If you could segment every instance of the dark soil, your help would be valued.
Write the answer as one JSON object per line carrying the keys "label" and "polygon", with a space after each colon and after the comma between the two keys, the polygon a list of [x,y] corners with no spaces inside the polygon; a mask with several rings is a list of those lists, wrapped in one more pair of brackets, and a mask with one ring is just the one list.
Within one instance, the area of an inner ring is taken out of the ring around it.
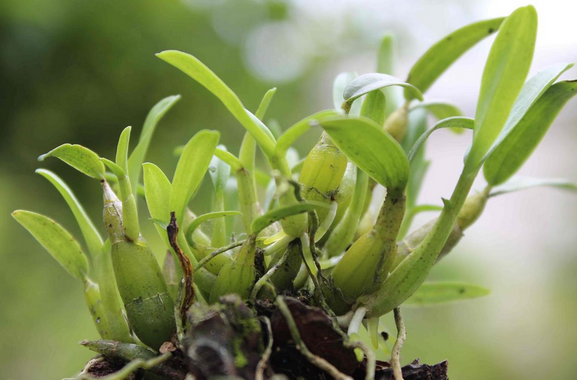
{"label": "dark soil", "polygon": [[[188,331],[180,349],[175,350],[171,359],[150,372],[141,370],[131,375],[130,379],[185,379],[205,380],[214,379],[291,379],[322,380],[334,378],[311,363],[298,349],[282,313],[273,304],[264,302],[250,307],[234,295],[221,298],[221,304],[210,307],[194,304],[188,312]],[[285,301],[297,325],[302,341],[311,353],[327,361],[349,378],[362,380],[366,377],[365,362],[358,362],[352,349],[344,345],[345,334],[335,328],[329,316],[320,308],[308,306],[296,298],[286,297]],[[447,361],[434,365],[421,364],[417,360],[403,368],[403,380],[447,380]],[[108,352],[90,361],[84,372],[98,378],[113,373],[122,367],[126,362],[114,352]],[[394,376],[388,362],[377,362],[375,380],[393,380]]]}

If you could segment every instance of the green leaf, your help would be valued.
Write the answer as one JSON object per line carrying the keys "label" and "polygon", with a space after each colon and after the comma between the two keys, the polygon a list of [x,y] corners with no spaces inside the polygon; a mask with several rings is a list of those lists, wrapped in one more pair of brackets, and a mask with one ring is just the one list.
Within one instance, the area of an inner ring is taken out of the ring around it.
{"label": "green leaf", "polygon": [[104,164],[100,161],[100,157],[92,151],[80,145],[74,145],[66,143],[54,149],[49,152],[38,157],[39,162],[48,157],[54,157],[58,158],[79,171],[90,177],[103,180],[105,171]]}
{"label": "green leaf", "polygon": [[541,178],[519,177],[514,177],[506,182],[498,186],[492,188],[489,195],[491,197],[537,187],[552,187],[572,191],[577,191],[577,183],[566,179],[554,178]]}
{"label": "green leaf", "polygon": [[[225,208],[225,188],[231,172],[231,168],[227,163],[215,156],[213,156],[209,166],[209,172],[214,188],[213,211],[223,211]],[[219,220],[214,221],[212,228],[211,245],[217,247],[225,245],[227,236],[225,220],[219,218]],[[226,151],[226,146],[220,145],[220,149]]]}
{"label": "green leaf", "polygon": [[387,74],[377,73],[369,73],[361,76],[352,81],[346,88],[342,97],[345,99],[345,104],[351,104],[356,99],[370,92],[385,88],[391,86],[399,86],[404,87],[411,96],[419,100],[423,100],[423,97],[419,89],[413,85],[405,82],[397,78]]}
{"label": "green leaf", "polygon": [[122,132],[119,139],[117,148],[116,157],[116,163],[123,171],[127,176],[128,172],[128,152],[130,140],[131,128],[132,127],[128,126]]}
{"label": "green leaf", "polygon": [[279,138],[275,147],[275,156],[283,159],[286,155],[288,150],[296,141],[299,138],[312,128],[313,124],[310,122],[331,116],[336,116],[338,113],[333,110],[324,110],[306,117],[296,123],[285,131]]}
{"label": "green leaf", "polygon": [[498,185],[510,178],[526,161],[542,139],[552,123],[567,101],[577,94],[577,81],[564,81],[555,84],[548,89],[527,112],[524,116],[499,144],[486,161],[484,167],[484,174],[487,181],[490,185]]}
{"label": "green leaf", "polygon": [[160,220],[168,224],[170,217],[170,199],[172,188],[170,181],[159,167],[151,163],[143,163],[143,176],[145,193],[145,197],[151,218]]}
{"label": "green leaf", "polygon": [[424,212],[442,211],[443,207],[441,206],[429,204],[421,204],[423,205],[418,205],[414,207],[411,209],[411,213],[414,215]]}
{"label": "green leaf", "polygon": [[564,72],[573,66],[573,64],[559,64],[539,72],[526,82],[513,106],[506,123],[498,137],[483,159],[485,161],[524,117],[529,110],[535,103],[553,84],[559,77]]}
{"label": "green leaf", "polygon": [[[410,70],[406,83],[412,84],[425,93],[433,83],[462,55],[481,40],[498,30],[504,18],[497,18],[495,19],[485,20],[468,25],[457,30],[442,39],[426,51]],[[413,99],[411,92],[405,92],[405,96],[407,100]]]}
{"label": "green leaf", "polygon": [[203,130],[193,136],[186,145],[180,158],[176,169],[172,183],[172,189],[170,199],[170,210],[175,212],[176,220],[182,223],[184,212],[189,201],[200,184],[208,168],[221,134],[217,131]]}
{"label": "green leaf", "polygon": [[382,91],[373,91],[368,94],[365,99],[362,105],[360,115],[372,120],[376,123],[381,126],[384,124],[386,116],[386,98]]}
{"label": "green leaf", "polygon": [[97,229],[72,191],[64,181],[54,173],[45,169],[37,169],[36,172],[48,180],[59,191],[71,210],[80,228],[89,251],[93,256],[99,254],[102,248],[103,242],[101,237]]}
{"label": "green leaf", "polygon": [[320,124],[329,135],[337,147],[354,163],[379,183],[384,186],[392,193],[402,193],[407,183],[409,174],[409,163],[401,146],[388,134],[382,131],[381,127],[371,120],[366,118],[351,118],[345,116],[336,118],[321,120]]}
{"label": "green leaf", "polygon": [[269,157],[273,154],[275,140],[269,129],[246,109],[236,94],[212,71],[194,56],[179,51],[171,50],[162,52],[157,54],[158,57],[179,69],[202,85],[217,97],[240,123],[255,139],[265,154]]}
{"label": "green leaf", "polygon": [[242,162],[235,156],[229,152],[225,150],[217,148],[215,151],[215,156],[217,157],[228,165],[234,170],[236,171],[241,170],[244,166]]}
{"label": "green leaf", "polygon": [[145,120],[144,125],[139,138],[138,144],[131,154],[128,160],[128,171],[132,189],[136,189],[140,178],[141,168],[146,156],[152,137],[159,122],[170,109],[180,100],[181,96],[179,95],[173,95],[165,98],[158,102],[149,112]]}
{"label": "green leaf", "polygon": [[477,285],[464,283],[452,282],[435,282],[431,283],[425,283],[408,299],[402,305],[408,305],[425,306],[441,304],[457,301],[465,300],[482,297],[489,295],[490,291],[483,287]]}
{"label": "green leaf", "polygon": [[394,47],[395,43],[393,35],[387,35],[383,37],[383,38],[379,47],[377,61],[377,72],[392,75],[394,68]]}
{"label": "green leaf", "polygon": [[114,162],[110,160],[105,158],[101,158],[100,160],[110,169],[117,178],[117,179],[121,179],[125,177],[126,174],[122,168]]}
{"label": "green leaf", "polygon": [[28,211],[22,210],[12,212],[12,216],[25,228],[31,233],[34,237],[53,257],[66,270],[74,277],[81,280],[85,279],[88,272],[88,263],[86,257],[77,241],[73,237],[73,236],[55,221],[43,215]]}
{"label": "green leaf", "polygon": [[[423,148],[418,150],[412,161],[410,163],[411,168],[407,188],[407,208],[411,208],[415,205],[426,173],[430,162],[425,159],[425,149]],[[402,146],[407,155],[418,139],[427,129],[427,113],[422,109],[418,109],[408,114],[408,122],[407,133],[402,142]]]}
{"label": "green leaf", "polygon": [[501,131],[516,99],[519,94],[529,70],[532,59],[535,44],[537,24],[537,15],[533,6],[526,6],[516,10],[504,21],[492,46],[483,74],[480,93],[475,116],[475,129],[473,143],[467,161],[468,167],[476,168]]}
{"label": "green leaf", "polygon": [[[230,216],[238,216],[238,215],[242,216],[242,213],[238,211],[219,211],[217,212],[212,212],[208,213],[198,216],[192,220],[187,229],[186,234],[187,240],[191,239],[192,235],[197,228],[203,223],[210,220]],[[194,244],[189,244],[192,246]]]}
{"label": "green leaf", "polygon": [[[159,167],[151,163],[143,163],[143,179],[144,183],[145,197],[149,212],[152,219],[159,221],[166,226],[170,220],[170,198],[172,187],[170,181]],[[163,228],[161,224],[155,223],[155,227],[159,235],[167,247],[170,247],[166,231],[166,227]]]}
{"label": "green leaf", "polygon": [[455,105],[445,101],[439,100],[434,100],[430,101],[426,101],[417,103],[409,108],[409,112],[418,109],[424,109],[435,117],[439,120],[445,119],[451,117],[459,116],[463,116],[463,112]]}
{"label": "green leaf", "polygon": [[[338,75],[335,79],[333,85],[333,98],[334,108],[337,112],[342,113],[343,96],[345,89],[356,77],[357,79],[357,74],[352,72],[343,72]],[[361,102],[354,102],[349,112],[350,115],[359,115],[361,107]]]}
{"label": "green leaf", "polygon": [[[216,192],[224,191],[225,187],[230,175],[231,167],[225,162],[219,158],[215,155],[211,160],[209,166],[209,173]],[[226,152],[226,147],[222,145],[218,145],[218,149]]]}
{"label": "green leaf", "polygon": [[[377,59],[377,72],[385,74],[394,75],[394,66],[396,46],[395,38],[391,35],[385,35],[383,38],[379,47]],[[383,93],[386,99],[386,110],[385,114],[388,115],[392,114],[398,107],[400,107],[403,101],[402,92],[401,88],[397,87],[389,87],[382,90]]]}
{"label": "green leaf", "polygon": [[264,116],[265,115],[272,100],[277,90],[276,88],[272,88],[266,92],[255,114],[255,115],[258,119],[263,120]]}
{"label": "green leaf", "polygon": [[434,126],[423,133],[415,143],[408,156],[411,163],[419,150],[423,145],[431,134],[435,131],[439,129],[446,128],[452,128],[473,129],[475,123],[474,119],[466,117],[450,117],[437,122]]}
{"label": "green leaf", "polygon": [[275,222],[288,217],[306,212],[309,212],[322,209],[329,209],[328,204],[317,202],[303,202],[276,208],[253,220],[251,227],[252,234],[256,235],[270,225]]}

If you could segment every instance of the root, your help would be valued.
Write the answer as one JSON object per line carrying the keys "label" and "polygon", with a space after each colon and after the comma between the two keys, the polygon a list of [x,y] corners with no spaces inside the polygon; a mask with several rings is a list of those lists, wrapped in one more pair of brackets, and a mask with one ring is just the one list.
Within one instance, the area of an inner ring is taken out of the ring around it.
{"label": "root", "polygon": [[279,296],[276,300],[277,305],[280,311],[283,315],[285,319],[291,335],[296,347],[303,356],[313,365],[326,372],[336,380],[353,380],[352,377],[346,375],[341,372],[335,367],[324,359],[315,355],[311,352],[308,349],[302,340],[296,323],[290,311],[283,298]]}
{"label": "root", "polygon": [[273,346],[273,335],[272,330],[271,323],[268,317],[262,317],[262,321],[264,322],[267,327],[268,342],[265,350],[263,353],[262,357],[257,366],[255,376],[255,380],[264,380],[264,370],[266,369],[268,361],[271,355]]}
{"label": "root", "polygon": [[392,351],[390,363],[393,370],[395,380],[403,380],[402,368],[400,361],[400,355],[402,347],[406,339],[406,330],[400,308],[395,308],[394,313],[395,321],[398,333],[396,341],[392,349]]}

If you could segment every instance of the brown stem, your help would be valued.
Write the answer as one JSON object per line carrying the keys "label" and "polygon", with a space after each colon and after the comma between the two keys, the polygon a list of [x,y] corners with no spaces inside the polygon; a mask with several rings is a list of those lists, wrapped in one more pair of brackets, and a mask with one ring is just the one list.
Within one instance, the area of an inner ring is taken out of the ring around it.
{"label": "brown stem", "polygon": [[170,244],[177,256],[183,269],[184,281],[184,294],[180,306],[180,315],[182,319],[182,325],[185,326],[186,316],[187,311],[194,301],[195,292],[193,284],[194,276],[193,267],[189,258],[184,253],[177,243],[177,238],[179,230],[175,214],[175,212],[171,212],[171,219],[167,229],[168,239]]}

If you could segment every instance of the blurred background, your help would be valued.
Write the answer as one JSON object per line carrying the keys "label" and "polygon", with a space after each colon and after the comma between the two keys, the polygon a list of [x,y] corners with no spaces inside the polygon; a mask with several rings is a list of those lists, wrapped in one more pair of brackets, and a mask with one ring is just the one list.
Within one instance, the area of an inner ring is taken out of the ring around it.
{"label": "blurred background", "polygon": [[[374,72],[377,47],[383,35],[390,32],[398,38],[396,75],[404,79],[412,63],[435,41],[457,28],[478,20],[506,15],[525,2],[514,0],[463,1],[321,0],[184,0],[180,1],[104,0],[1,0],[0,11],[0,379],[57,379],[74,375],[93,354],[76,343],[97,336],[85,307],[81,287],[9,216],[12,210],[23,208],[47,214],[80,237],[72,215],[54,188],[33,171],[40,166],[56,171],[71,185],[96,222],[101,218],[99,185],[55,160],[38,163],[37,156],[65,142],[82,144],[109,158],[113,156],[118,135],[127,124],[139,130],[150,107],[167,95],[182,94],[183,98],[160,123],[147,159],[158,164],[171,178],[177,159],[171,151],[201,128],[221,129],[221,141],[235,154],[244,131],[211,94],[154,56],[156,52],[173,48],[192,53],[209,66],[238,94],[248,108],[254,111],[265,91],[274,86],[279,88],[268,114],[285,128],[312,112],[332,107],[332,80],[340,71]],[[492,289],[490,297],[442,307],[404,309],[409,338],[403,351],[403,363],[417,358],[430,363],[449,359],[451,379],[574,379],[577,366],[573,356],[577,340],[577,233],[577,196],[557,190],[538,189],[491,199],[484,216],[469,231],[458,249],[433,270],[432,279],[474,282]],[[540,27],[532,73],[557,62],[577,61],[577,38],[574,32],[576,5],[564,0],[533,1],[539,13]],[[540,147],[521,171],[523,175],[577,179],[577,107],[574,99],[563,111]],[[439,203],[441,196],[448,197],[456,181],[470,136],[441,131],[433,136],[427,150],[433,161],[422,196],[423,203]],[[467,53],[430,89],[429,98],[445,98],[459,105],[467,116],[473,116],[482,71],[492,37]],[[205,212],[211,185],[204,184],[193,202],[194,211]],[[149,223],[144,234],[159,255],[162,245]],[[300,153],[311,147],[317,137],[301,139]],[[577,69],[571,69],[564,78],[577,78]],[[432,217],[424,215],[416,225]]]}

